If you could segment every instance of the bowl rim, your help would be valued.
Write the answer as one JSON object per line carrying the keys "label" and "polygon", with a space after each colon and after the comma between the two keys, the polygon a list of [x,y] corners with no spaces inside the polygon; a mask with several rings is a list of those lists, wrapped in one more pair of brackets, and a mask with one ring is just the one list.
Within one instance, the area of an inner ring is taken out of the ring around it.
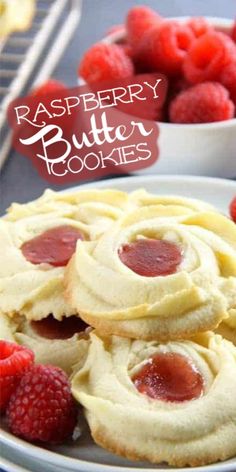
{"label": "bowl rim", "polygon": [[[179,130],[180,127],[186,130],[193,130],[200,129],[207,130],[223,128],[230,128],[236,126],[236,118],[232,118],[232,119],[215,122],[205,123],[187,124],[163,122],[156,121],[156,122],[160,128],[167,128],[175,129]],[[215,17],[209,16],[203,16],[207,21],[214,26],[228,30],[233,26],[234,20],[230,18]],[[101,41],[106,44],[112,44],[122,39],[124,39],[125,35],[125,26],[124,29],[117,32],[114,32],[106,35]],[[167,20],[175,20],[183,22],[188,20],[194,16],[176,16],[174,17],[166,17]]]}

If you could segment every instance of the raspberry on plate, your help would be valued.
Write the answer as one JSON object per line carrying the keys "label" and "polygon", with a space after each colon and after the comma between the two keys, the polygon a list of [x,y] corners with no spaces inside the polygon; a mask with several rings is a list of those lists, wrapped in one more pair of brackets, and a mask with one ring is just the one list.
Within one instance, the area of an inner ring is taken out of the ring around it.
{"label": "raspberry on plate", "polygon": [[229,211],[231,217],[234,222],[236,223],[236,195],[231,202],[230,204]]}
{"label": "raspberry on plate", "polygon": [[180,74],[182,69],[182,66],[186,53],[191,46],[194,39],[194,34],[190,28],[175,21],[165,20],[159,26],[155,27],[149,31],[147,33],[144,37],[139,49],[138,56],[139,61],[143,64],[145,64],[148,70],[161,72],[170,76],[174,76]]}
{"label": "raspberry on plate", "polygon": [[228,64],[236,59],[236,46],[230,37],[223,33],[214,31],[213,32],[209,32],[201,36],[195,40],[185,57],[183,68],[184,74],[187,80],[193,84],[211,80],[218,80],[223,68]]}
{"label": "raspberry on plate", "polygon": [[177,95],[175,99],[171,102],[169,111],[170,121],[173,123],[205,123],[225,120],[233,118],[235,109],[233,102],[229,98],[229,92],[221,84],[213,82],[206,82],[204,83],[195,85]]}
{"label": "raspberry on plate", "polygon": [[71,393],[70,384],[68,378],[64,372],[59,368],[48,365],[41,365],[39,364],[32,367],[22,378],[15,392],[11,398],[6,411],[7,422],[12,433],[22,438],[32,442],[39,441],[54,444],[58,444],[71,437],[77,422],[77,409]]}
{"label": "raspberry on plate", "polygon": [[234,103],[236,106],[236,61],[229,64],[223,69],[219,79],[222,84],[229,90],[231,99]]}
{"label": "raspberry on plate", "polygon": [[30,368],[34,361],[34,355],[32,351],[24,346],[20,346],[14,343],[6,341],[1,340],[0,343],[0,411],[4,411],[23,374]]}
{"label": "raspberry on plate", "polygon": [[146,6],[135,6],[129,10],[127,15],[126,22],[127,35],[128,41],[134,49],[138,48],[141,41],[145,33],[153,27],[158,25],[162,21],[162,17],[152,9]]}
{"label": "raspberry on plate", "polygon": [[186,24],[190,27],[194,34],[196,38],[197,38],[208,32],[213,31],[213,28],[204,17],[193,17],[189,19]]}
{"label": "raspberry on plate", "polygon": [[37,87],[31,91],[31,96],[39,97],[40,96],[45,96],[51,93],[56,92],[64,91],[67,89],[64,83],[61,82],[53,79],[50,79]]}

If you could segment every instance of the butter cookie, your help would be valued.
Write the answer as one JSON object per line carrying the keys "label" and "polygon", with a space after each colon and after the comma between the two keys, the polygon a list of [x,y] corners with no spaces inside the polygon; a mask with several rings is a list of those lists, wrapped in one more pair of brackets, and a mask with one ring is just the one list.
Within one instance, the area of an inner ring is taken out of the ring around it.
{"label": "butter cookie", "polygon": [[162,210],[161,216],[156,217],[157,207],[144,207],[127,214],[116,223],[96,242],[78,241],[77,249],[68,266],[65,278],[67,287],[66,296],[87,323],[104,333],[147,340],[158,340],[181,339],[197,333],[216,328],[222,320],[226,319],[236,302],[236,252],[235,248],[236,234],[236,227],[229,219],[215,212],[196,212],[190,215],[178,215]]}
{"label": "butter cookie", "polygon": [[179,467],[204,465],[236,456],[236,348],[229,342],[210,332],[197,336],[191,340],[166,342],[166,344],[121,338],[116,336],[102,337],[95,332],[91,335],[91,342],[86,360],[82,368],[75,373],[72,382],[72,392],[77,401],[84,406],[91,433],[96,443],[114,453],[132,460],[147,460],[153,463],[166,462],[170,465]]}

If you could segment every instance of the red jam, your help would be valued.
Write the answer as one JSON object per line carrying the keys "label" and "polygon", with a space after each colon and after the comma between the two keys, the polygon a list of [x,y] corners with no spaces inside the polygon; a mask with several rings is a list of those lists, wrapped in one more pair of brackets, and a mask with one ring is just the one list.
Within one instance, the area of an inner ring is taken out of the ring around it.
{"label": "red jam", "polygon": [[172,402],[180,402],[199,398],[203,394],[204,386],[203,377],[193,364],[183,355],[176,353],[158,353],[150,359],[132,379],[136,388],[139,392],[148,396],[151,398],[161,400]]}
{"label": "red jam", "polygon": [[51,314],[48,317],[39,321],[31,321],[31,326],[36,333],[40,336],[49,339],[66,339],[71,338],[74,334],[79,333],[84,331],[88,326],[82,319],[76,316],[70,316],[69,318],[65,318],[61,321],[56,320]]}
{"label": "red jam", "polygon": [[48,230],[26,242],[21,246],[21,250],[26,259],[33,264],[48,263],[55,267],[62,266],[66,266],[75,251],[77,240],[79,239],[83,240],[84,236],[82,232],[72,226],[62,225]]}
{"label": "red jam", "polygon": [[131,243],[123,245],[119,250],[118,254],[122,262],[133,271],[139,275],[148,277],[163,276],[175,273],[182,260],[182,256],[180,248],[175,244],[166,240],[146,239],[140,239]]}

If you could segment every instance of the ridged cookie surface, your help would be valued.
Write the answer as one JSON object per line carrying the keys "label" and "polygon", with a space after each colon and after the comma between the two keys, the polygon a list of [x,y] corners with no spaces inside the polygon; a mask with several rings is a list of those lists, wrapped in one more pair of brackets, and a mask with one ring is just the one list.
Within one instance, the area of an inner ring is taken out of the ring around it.
{"label": "ridged cookie surface", "polygon": [[35,362],[42,364],[50,364],[61,368],[69,375],[71,374],[74,364],[82,363],[87,352],[89,341],[88,334],[84,332],[77,333],[66,339],[50,339],[40,334],[28,320],[21,316],[10,318],[6,315],[0,314],[0,339],[18,343],[30,348],[35,353]]}
{"label": "ridged cookie surface", "polygon": [[91,190],[65,194],[58,193],[48,190],[38,200],[25,204],[12,204],[6,216],[0,222],[0,237],[1,241],[0,254],[0,311],[11,316],[18,314],[24,315],[30,320],[40,320],[52,313],[55,318],[60,320],[64,316],[70,316],[76,313],[74,309],[65,299],[63,282],[65,267],[54,267],[49,264],[41,263],[35,264],[26,259],[21,249],[22,245],[47,231],[61,227],[71,227],[80,231],[88,240],[93,240],[100,236],[116,219],[120,217],[127,203],[127,195],[123,192],[112,190]]}
{"label": "ridged cookie surface", "polygon": [[[84,407],[93,438],[101,446],[115,453],[133,460],[146,460],[156,463],[164,461],[173,466],[199,466],[236,456],[236,349],[231,343],[212,333],[201,335],[191,340],[159,344],[155,342],[134,341],[114,336],[107,338],[92,332],[91,343],[85,364],[75,375],[72,382],[73,395]],[[203,393],[199,398],[180,402],[173,402],[150,398],[145,394],[139,392],[132,380],[133,376],[156,355],[161,353],[184,356],[201,375],[204,383]]]}
{"label": "ridged cookie surface", "polygon": [[[214,212],[196,212],[190,215],[177,214],[176,206],[167,207],[157,206],[143,207],[126,215],[115,224],[96,243],[78,242],[76,252],[72,258],[66,272],[67,297],[71,304],[76,307],[82,318],[91,325],[104,333],[149,340],[154,339],[161,340],[182,338],[217,327],[222,320],[227,318],[236,301],[236,253],[234,243],[236,236],[236,226],[227,218]],[[179,247],[182,254],[182,260],[175,273],[163,276],[147,276],[139,275],[124,264],[119,256],[120,250],[124,245],[145,239],[169,241]]]}

